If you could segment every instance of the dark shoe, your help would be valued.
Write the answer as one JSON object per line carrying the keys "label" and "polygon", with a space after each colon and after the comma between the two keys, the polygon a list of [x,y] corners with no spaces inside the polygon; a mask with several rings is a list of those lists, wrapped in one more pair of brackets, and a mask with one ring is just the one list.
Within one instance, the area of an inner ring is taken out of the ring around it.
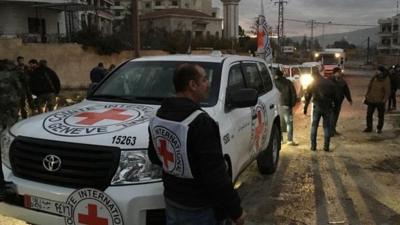
{"label": "dark shoe", "polygon": [[368,133],[372,132],[372,129],[367,128],[363,130],[363,132]]}
{"label": "dark shoe", "polygon": [[316,151],[316,147],[315,146],[311,146],[310,150],[312,151]]}
{"label": "dark shoe", "polygon": [[380,130],[379,128],[376,132],[379,134],[383,133],[382,132],[381,128]]}
{"label": "dark shoe", "polygon": [[298,146],[298,143],[297,143],[293,141],[288,141],[286,144],[290,146]]}
{"label": "dark shoe", "polygon": [[329,152],[330,151],[328,147],[324,147],[323,149],[325,152]]}
{"label": "dark shoe", "polygon": [[4,201],[6,197],[6,188],[5,184],[1,184],[3,185],[0,185],[0,202]]}

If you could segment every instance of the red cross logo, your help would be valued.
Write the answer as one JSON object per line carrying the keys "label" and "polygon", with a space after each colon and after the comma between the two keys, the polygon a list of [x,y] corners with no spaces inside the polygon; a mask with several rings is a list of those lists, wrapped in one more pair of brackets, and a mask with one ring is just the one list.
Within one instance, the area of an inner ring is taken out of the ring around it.
{"label": "red cross logo", "polygon": [[260,147],[260,140],[264,132],[265,126],[265,125],[262,120],[262,111],[257,111],[257,115],[258,125],[255,130],[256,146],[257,149],[261,148]]}
{"label": "red cross logo", "polygon": [[106,119],[113,120],[123,121],[133,116],[128,115],[124,115],[120,113],[127,111],[126,110],[116,108],[118,109],[111,109],[107,111],[101,113],[91,112],[84,112],[74,116],[77,117],[86,117],[86,118],[78,122],[78,124],[88,125],[92,125],[96,123]]}
{"label": "red cross logo", "polygon": [[106,218],[102,218],[97,216],[97,205],[93,204],[88,204],[88,215],[78,214],[78,222],[87,225],[108,225],[108,219]]}
{"label": "red cross logo", "polygon": [[166,140],[162,140],[161,138],[160,142],[159,153],[162,157],[163,159],[163,163],[164,167],[168,170],[168,162],[174,162],[174,156],[167,148],[167,144]]}

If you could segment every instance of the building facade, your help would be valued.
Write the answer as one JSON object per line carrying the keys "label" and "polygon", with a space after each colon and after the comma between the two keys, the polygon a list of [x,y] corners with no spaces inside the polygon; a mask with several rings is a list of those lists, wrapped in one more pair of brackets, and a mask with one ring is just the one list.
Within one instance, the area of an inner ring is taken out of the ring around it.
{"label": "building facade", "polygon": [[400,14],[397,15],[390,18],[380,19],[378,20],[379,28],[379,32],[378,34],[379,38],[379,42],[377,47],[380,54],[396,54],[400,53],[400,35],[399,30]]}
{"label": "building facade", "polygon": [[4,0],[0,2],[0,37],[18,37],[27,42],[56,42],[63,38],[70,39],[72,33],[82,29],[87,26],[94,27],[106,34],[112,33],[112,29],[113,13],[110,7],[114,4],[114,0]]}

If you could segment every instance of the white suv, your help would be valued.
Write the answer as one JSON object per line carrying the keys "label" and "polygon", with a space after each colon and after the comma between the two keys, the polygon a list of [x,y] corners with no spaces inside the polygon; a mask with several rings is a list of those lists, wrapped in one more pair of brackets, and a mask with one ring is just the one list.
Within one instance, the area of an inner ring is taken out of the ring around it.
{"label": "white suv", "polygon": [[6,181],[11,182],[15,195],[9,197],[5,203],[0,203],[0,214],[18,218],[35,224],[98,225],[116,225],[129,224],[138,225],[163,224],[163,187],[160,177],[160,168],[152,165],[147,156],[148,138],[148,122],[158,109],[163,98],[174,95],[172,76],[177,65],[188,62],[199,64],[205,68],[211,85],[209,98],[201,104],[204,110],[219,123],[223,152],[231,175],[235,179],[252,160],[256,159],[261,173],[266,174],[274,172],[278,163],[280,147],[280,121],[278,112],[279,94],[265,62],[256,58],[233,56],[195,56],[183,55],[142,58],[129,61],[121,65],[89,92],[87,99],[78,104],[21,121],[2,134],[1,141],[3,167]]}

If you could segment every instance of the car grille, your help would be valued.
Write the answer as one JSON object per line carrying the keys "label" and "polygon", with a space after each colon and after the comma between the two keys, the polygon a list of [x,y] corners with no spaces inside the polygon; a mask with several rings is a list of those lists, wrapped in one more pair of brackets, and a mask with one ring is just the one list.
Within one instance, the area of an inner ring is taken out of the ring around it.
{"label": "car grille", "polygon": [[[67,187],[79,188],[90,187],[102,190],[109,186],[112,178],[115,173],[119,163],[120,153],[120,148],[91,145],[78,144],[23,137],[17,137],[12,143],[10,151],[10,159],[13,173],[18,177],[40,182]],[[52,172],[45,169],[43,161],[47,155],[53,155],[58,156],[61,160],[61,167],[58,171]]]}

